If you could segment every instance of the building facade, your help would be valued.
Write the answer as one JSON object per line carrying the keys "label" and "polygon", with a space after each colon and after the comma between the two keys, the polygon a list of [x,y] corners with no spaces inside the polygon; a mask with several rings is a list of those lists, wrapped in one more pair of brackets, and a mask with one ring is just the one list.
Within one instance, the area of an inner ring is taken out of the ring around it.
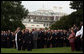
{"label": "building facade", "polygon": [[56,21],[60,20],[61,17],[67,14],[60,12],[55,12],[52,10],[36,10],[38,11],[31,12],[30,11],[28,15],[22,22],[25,26],[25,27],[29,29],[38,28],[36,29],[43,28],[48,28]]}

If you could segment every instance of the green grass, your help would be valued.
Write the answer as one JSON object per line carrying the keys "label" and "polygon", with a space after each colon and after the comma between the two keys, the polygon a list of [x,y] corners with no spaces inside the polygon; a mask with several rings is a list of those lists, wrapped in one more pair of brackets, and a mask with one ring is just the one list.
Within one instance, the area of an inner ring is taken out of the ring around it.
{"label": "green grass", "polygon": [[70,47],[58,47],[56,48],[48,48],[36,49],[32,49],[32,51],[26,51],[28,50],[22,51],[23,50],[19,51],[18,50],[11,48],[1,48],[1,53],[84,53],[81,51],[76,51],[72,52]]}

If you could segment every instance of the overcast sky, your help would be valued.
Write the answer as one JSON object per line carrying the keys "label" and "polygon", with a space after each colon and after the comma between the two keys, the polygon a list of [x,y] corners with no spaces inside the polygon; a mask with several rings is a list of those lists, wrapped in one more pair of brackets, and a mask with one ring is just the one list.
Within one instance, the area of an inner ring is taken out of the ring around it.
{"label": "overcast sky", "polygon": [[[29,12],[35,11],[44,7],[44,9],[51,9],[55,6],[58,7],[62,7],[62,12],[69,14],[74,11],[76,10],[70,9],[70,4],[69,6],[70,2],[71,1],[22,1],[22,6],[23,4],[25,8],[29,10]],[[58,9],[57,11],[59,11]]]}

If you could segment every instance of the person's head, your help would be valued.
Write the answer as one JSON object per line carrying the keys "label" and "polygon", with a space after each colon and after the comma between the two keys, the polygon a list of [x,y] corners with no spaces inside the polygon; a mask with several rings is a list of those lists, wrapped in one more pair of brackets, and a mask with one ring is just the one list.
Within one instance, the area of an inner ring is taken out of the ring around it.
{"label": "person's head", "polygon": [[29,30],[27,29],[25,29],[25,32],[29,32]]}
{"label": "person's head", "polygon": [[35,32],[37,29],[38,28],[35,28]]}
{"label": "person's head", "polygon": [[3,33],[3,31],[0,32]]}
{"label": "person's head", "polygon": [[35,29],[32,29],[33,32]]}
{"label": "person's head", "polygon": [[24,28],[22,31],[23,35],[25,32]]}
{"label": "person's head", "polygon": [[39,29],[42,30],[42,28]]}
{"label": "person's head", "polygon": [[29,33],[32,33],[31,29],[30,31],[29,29]]}
{"label": "person's head", "polygon": [[7,32],[3,31],[4,34]]}
{"label": "person's head", "polygon": [[5,31],[6,35],[8,32],[9,31]]}
{"label": "person's head", "polygon": [[74,31],[71,27],[71,33],[75,32]]}
{"label": "person's head", "polygon": [[73,24],[73,28],[74,27],[77,25]]}
{"label": "person's head", "polygon": [[13,32],[10,33],[13,35],[15,35],[15,33]]}
{"label": "person's head", "polygon": [[21,30],[21,28],[19,27],[17,27],[17,30]]}
{"label": "person's head", "polygon": [[54,30],[54,32],[57,32],[57,30]]}
{"label": "person's head", "polygon": [[66,31],[67,30],[63,30],[64,34]]}
{"label": "person's head", "polygon": [[9,31],[8,29],[8,33],[11,33],[10,29]]}

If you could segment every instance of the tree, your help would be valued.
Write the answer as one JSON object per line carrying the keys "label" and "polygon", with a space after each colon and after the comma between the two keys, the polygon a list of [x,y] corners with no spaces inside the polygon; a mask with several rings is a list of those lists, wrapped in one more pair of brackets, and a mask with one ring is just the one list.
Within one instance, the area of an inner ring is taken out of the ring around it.
{"label": "tree", "polygon": [[74,9],[78,10],[77,11],[81,9],[83,10],[83,1],[71,1],[70,3],[71,7],[69,8]]}
{"label": "tree", "polygon": [[75,24],[78,26],[79,26],[81,21],[83,21],[83,2],[81,1],[72,1],[70,4],[72,9],[76,9],[78,11],[73,12],[69,15],[61,17],[60,21],[56,21],[55,24],[54,24],[49,28],[54,29],[68,29],[72,27],[74,23]]}
{"label": "tree", "polygon": [[[14,28],[20,26],[21,28],[25,27],[24,28],[26,27],[22,24],[21,20],[27,16],[28,12],[29,11],[24,8],[23,9],[23,5],[21,5],[21,1],[2,1],[1,4],[1,30],[5,30],[12,29],[10,30],[16,29]],[[16,26],[16,24],[17,24],[17,25]],[[14,26],[14,27],[13,28],[13,26]]]}

